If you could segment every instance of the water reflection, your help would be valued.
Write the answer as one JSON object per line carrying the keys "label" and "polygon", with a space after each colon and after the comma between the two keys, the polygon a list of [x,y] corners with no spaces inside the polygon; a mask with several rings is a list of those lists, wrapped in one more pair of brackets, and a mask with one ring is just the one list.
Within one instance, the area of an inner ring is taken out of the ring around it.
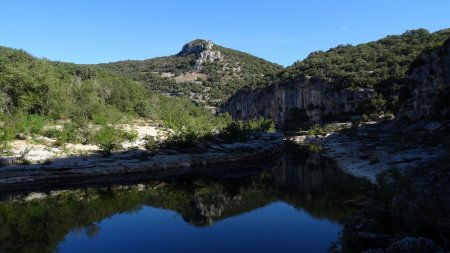
{"label": "water reflection", "polygon": [[[55,252],[70,230],[84,233],[90,238],[95,238],[103,229],[98,224],[108,217],[140,212],[147,207],[169,209],[163,213],[175,212],[192,227],[214,227],[214,224],[231,217],[254,212],[253,210],[281,202],[287,203],[300,210],[304,210],[315,218],[325,219],[335,222],[341,222],[351,214],[352,210],[345,202],[359,197],[364,193],[366,184],[352,177],[342,173],[330,162],[313,153],[296,148],[289,148],[269,169],[247,170],[245,174],[229,173],[213,178],[195,178],[179,180],[161,180],[132,185],[117,185],[113,186],[17,195],[0,203],[0,252]],[[290,216],[301,214],[289,212]]]}

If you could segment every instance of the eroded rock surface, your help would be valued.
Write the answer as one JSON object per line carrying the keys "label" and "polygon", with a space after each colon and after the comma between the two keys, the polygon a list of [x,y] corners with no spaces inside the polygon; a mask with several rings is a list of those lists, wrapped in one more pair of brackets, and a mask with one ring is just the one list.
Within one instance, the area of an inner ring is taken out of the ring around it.
{"label": "eroded rock surface", "polygon": [[195,150],[162,150],[156,153],[152,153],[140,150],[124,152],[114,153],[108,156],[99,154],[95,155],[68,157],[56,160],[46,164],[23,165],[0,167],[0,186],[27,184],[34,184],[42,182],[57,182],[65,180],[78,179],[116,175],[124,175],[136,173],[142,173],[153,172],[157,174],[183,174],[190,173],[190,168],[220,164],[249,161],[271,156],[280,152],[284,144],[284,136],[279,133],[260,133],[249,140],[245,142],[227,143],[203,143],[202,147]]}
{"label": "eroded rock surface", "polygon": [[305,122],[318,122],[326,118],[346,119],[358,114],[356,111],[360,103],[368,98],[374,91],[371,89],[360,89],[356,90],[342,89],[337,89],[335,85],[331,82],[325,82],[316,78],[305,77],[301,77],[294,80],[284,83],[272,85],[267,87],[254,90],[249,88],[239,92],[229,99],[221,109],[223,112],[228,112],[236,119],[245,119],[263,117],[274,119],[279,126],[283,126],[289,121],[295,120]]}
{"label": "eroded rock surface", "polygon": [[398,113],[399,117],[406,117],[412,120],[416,120],[423,117],[436,116],[446,117],[450,116],[450,42],[448,39],[443,46],[427,54],[423,54],[420,58],[416,60],[415,66],[410,72],[408,77],[409,83],[405,86],[406,90],[405,95],[406,99]]}

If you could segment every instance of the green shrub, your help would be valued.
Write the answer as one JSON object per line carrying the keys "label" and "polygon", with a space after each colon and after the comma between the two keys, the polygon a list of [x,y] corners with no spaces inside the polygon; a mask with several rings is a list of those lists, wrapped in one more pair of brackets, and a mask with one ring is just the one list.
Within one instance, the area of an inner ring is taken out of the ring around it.
{"label": "green shrub", "polygon": [[239,141],[243,141],[248,139],[248,136],[247,132],[242,126],[239,122],[233,122],[219,132],[219,137],[223,139],[228,142]]}
{"label": "green shrub", "polygon": [[193,143],[201,137],[201,135],[197,132],[193,130],[189,129],[183,129],[185,130],[177,131],[169,135],[167,139],[164,143],[164,147],[169,148],[183,148],[191,146]]}
{"label": "green shrub", "polygon": [[42,116],[36,115],[26,115],[21,117],[20,117],[16,120],[15,127],[17,132],[27,135],[37,134],[40,133],[44,126],[48,120],[47,118]]}
{"label": "green shrub", "polygon": [[362,102],[359,106],[358,110],[362,113],[370,115],[380,115],[385,113],[386,112],[387,100],[381,94],[377,93],[371,95],[368,99]]}
{"label": "green shrub", "polygon": [[140,117],[149,118],[152,116],[153,116],[153,109],[149,102],[144,101],[140,101],[135,105],[134,110]]}
{"label": "green shrub", "polygon": [[104,126],[94,134],[93,139],[95,144],[99,145],[99,146],[103,151],[108,152],[119,149],[120,147],[120,142],[123,140],[121,131],[116,129],[115,127],[108,126]]}
{"label": "green shrub", "polygon": [[274,120],[261,117],[260,118],[247,121],[246,124],[248,124],[248,130],[251,131],[275,131],[275,124]]}
{"label": "green shrub", "polygon": [[126,114],[120,111],[114,107],[105,106],[101,106],[101,109],[93,115],[93,121],[94,123],[99,125],[114,124],[119,122],[126,117]]}
{"label": "green shrub", "polygon": [[65,123],[62,131],[58,139],[59,142],[62,143],[78,143],[80,142],[80,138],[78,132],[78,128],[75,124],[71,123]]}
{"label": "green shrub", "polygon": [[245,121],[234,121],[230,123],[219,132],[218,136],[228,142],[240,141],[244,141],[248,139],[249,133],[254,132],[260,132],[275,131],[275,125],[273,120],[261,117],[257,119],[253,119]]}
{"label": "green shrub", "polygon": [[144,146],[147,151],[154,152],[158,151],[161,145],[161,142],[157,137],[148,135],[144,137],[144,138],[145,143]]}
{"label": "green shrub", "polygon": [[324,136],[330,133],[340,130],[340,129],[341,128],[334,124],[328,124],[324,125],[314,124],[313,127],[312,125],[308,131],[308,135],[319,135]]}
{"label": "green shrub", "polygon": [[3,126],[0,130],[0,142],[5,142],[9,141],[14,140],[16,136],[16,132],[15,129],[9,126]]}
{"label": "green shrub", "polygon": [[48,138],[56,139],[60,139],[63,131],[59,129],[55,128],[48,128],[44,130],[43,129],[42,135]]}
{"label": "green shrub", "polygon": [[138,132],[133,130],[131,131],[126,131],[122,130],[121,133],[121,137],[125,140],[132,142],[136,141],[138,138]]}

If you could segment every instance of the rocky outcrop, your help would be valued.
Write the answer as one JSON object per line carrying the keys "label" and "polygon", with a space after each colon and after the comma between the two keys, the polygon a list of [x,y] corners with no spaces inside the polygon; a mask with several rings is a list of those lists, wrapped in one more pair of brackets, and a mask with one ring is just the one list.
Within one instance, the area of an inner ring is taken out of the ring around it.
{"label": "rocky outcrop", "polygon": [[450,116],[450,40],[447,40],[442,47],[420,56],[413,64],[408,77],[409,82],[405,89],[404,96],[406,99],[402,104],[401,108],[398,114],[399,118],[405,117],[414,120],[430,116],[446,117]]}
{"label": "rocky outcrop", "polygon": [[127,175],[148,173],[152,177],[171,175],[187,174],[202,171],[201,168],[213,166],[212,168],[216,169],[214,165],[252,161],[271,156],[281,151],[284,141],[283,135],[279,133],[259,133],[246,142],[226,143],[217,143],[211,142],[201,143],[195,152],[187,150],[162,150],[156,153],[151,153],[139,150],[112,154],[110,156],[98,155],[71,157],[55,160],[45,164],[23,165],[0,167],[0,188],[10,186],[43,185],[59,183],[74,180],[81,183],[85,180],[96,178],[101,182],[103,177],[114,176],[118,177]]}
{"label": "rocky outcrop", "polygon": [[261,117],[273,118],[280,127],[291,121],[309,123],[321,121],[326,118],[348,118],[357,114],[358,105],[369,97],[374,91],[370,89],[360,89],[356,90],[342,89],[337,89],[335,84],[331,82],[326,82],[316,78],[304,77],[300,77],[291,81],[253,90],[249,88],[241,91],[228,100],[221,110],[230,113],[234,119],[247,119]]}
{"label": "rocky outcrop", "polygon": [[213,42],[208,40],[195,40],[188,43],[183,46],[181,51],[176,55],[178,56],[182,56],[190,54],[199,54],[204,51],[207,50],[211,50],[213,47]]}
{"label": "rocky outcrop", "polygon": [[[339,167],[345,172],[360,177],[365,177],[375,184],[377,176],[381,173],[391,168],[403,169],[412,168],[435,161],[446,154],[445,148],[436,144],[434,135],[438,135],[445,131],[444,126],[439,126],[443,129],[426,130],[426,126],[430,124],[426,122],[410,125],[392,120],[394,121],[384,121],[373,124],[362,125],[353,129],[348,129],[349,135],[334,133],[323,139],[322,144],[324,156],[334,160]],[[414,133],[414,138],[411,138],[411,133]]]}
{"label": "rocky outcrop", "polygon": [[199,40],[195,40],[183,46],[182,50],[176,56],[182,56],[190,54],[194,54],[198,56],[195,62],[194,69],[196,71],[200,71],[203,67],[203,63],[207,61],[212,62],[219,60],[219,61],[224,60],[220,52],[212,50],[214,45],[212,41]]}

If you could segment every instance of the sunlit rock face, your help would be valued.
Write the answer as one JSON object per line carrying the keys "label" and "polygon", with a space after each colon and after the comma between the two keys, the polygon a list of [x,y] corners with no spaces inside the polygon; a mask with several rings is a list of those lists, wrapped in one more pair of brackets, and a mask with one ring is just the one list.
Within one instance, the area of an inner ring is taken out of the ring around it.
{"label": "sunlit rock face", "polygon": [[182,50],[176,55],[181,56],[190,54],[194,54],[197,56],[194,67],[194,70],[199,71],[203,69],[203,63],[209,61],[209,62],[220,61],[224,60],[220,52],[212,50],[214,45],[212,41],[200,40],[195,40],[183,46]]}
{"label": "sunlit rock face", "polygon": [[213,42],[208,40],[208,41],[198,39],[200,40],[195,40],[184,45],[182,49],[182,50],[176,55],[181,56],[189,54],[199,54],[204,51],[207,50],[211,50],[213,46]]}
{"label": "sunlit rock face", "polygon": [[423,54],[413,65],[408,77],[409,81],[403,94],[406,99],[403,103],[399,112],[399,117],[406,117],[413,120],[430,116],[450,116],[450,42],[448,39],[443,46],[427,54]]}
{"label": "sunlit rock face", "polygon": [[316,78],[304,77],[300,77],[288,82],[276,84],[267,87],[254,90],[250,89],[242,90],[228,100],[221,111],[228,112],[236,119],[246,119],[260,117],[260,116],[274,119],[279,126],[283,126],[289,121],[295,120],[306,123],[319,122],[325,119],[343,119],[348,118],[357,114],[358,105],[369,97],[374,91],[371,89],[361,89],[353,90],[337,88],[334,83],[322,81]]}

